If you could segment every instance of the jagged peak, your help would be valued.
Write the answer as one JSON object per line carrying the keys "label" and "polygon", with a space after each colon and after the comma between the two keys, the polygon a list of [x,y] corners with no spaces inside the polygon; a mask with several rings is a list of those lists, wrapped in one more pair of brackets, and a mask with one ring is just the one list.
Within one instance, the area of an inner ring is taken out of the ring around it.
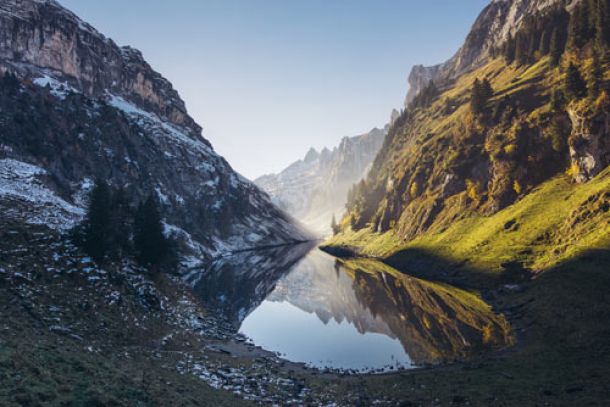
{"label": "jagged peak", "polygon": [[304,158],[304,161],[307,162],[311,162],[319,158],[319,154],[317,150],[316,149],[312,147],[307,153]]}

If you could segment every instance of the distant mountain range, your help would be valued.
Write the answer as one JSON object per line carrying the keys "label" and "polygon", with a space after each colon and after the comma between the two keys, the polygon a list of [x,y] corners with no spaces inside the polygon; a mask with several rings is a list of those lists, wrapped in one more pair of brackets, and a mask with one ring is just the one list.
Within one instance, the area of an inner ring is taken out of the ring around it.
{"label": "distant mountain range", "polygon": [[260,177],[253,182],[269,194],[275,204],[300,221],[314,232],[323,236],[330,233],[332,217],[341,218],[344,214],[347,194],[350,187],[365,176],[387,133],[388,125],[382,129],[376,128],[362,135],[343,138],[338,146],[331,150],[325,148],[319,152],[312,148],[303,159],[295,162],[279,173]]}

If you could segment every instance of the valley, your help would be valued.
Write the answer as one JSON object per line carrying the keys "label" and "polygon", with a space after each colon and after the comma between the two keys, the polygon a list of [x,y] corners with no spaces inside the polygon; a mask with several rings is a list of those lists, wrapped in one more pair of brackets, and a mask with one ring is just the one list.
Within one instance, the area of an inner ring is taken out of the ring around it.
{"label": "valley", "polygon": [[[0,406],[197,406],[282,405],[309,406],[581,406],[610,404],[610,163],[610,0],[492,0],[480,13],[458,51],[443,64],[412,67],[404,106],[391,112],[387,125],[351,137],[343,134],[334,148],[313,148],[283,170],[250,179],[238,173],[208,140],[219,135],[217,127],[203,131],[172,84],[147,62],[140,50],[117,44],[55,0],[5,0],[0,3]],[[267,149],[265,158],[251,151],[253,162],[269,158],[281,150]],[[253,121],[243,138],[259,134]],[[238,112],[232,119],[248,121],[248,112]]]}

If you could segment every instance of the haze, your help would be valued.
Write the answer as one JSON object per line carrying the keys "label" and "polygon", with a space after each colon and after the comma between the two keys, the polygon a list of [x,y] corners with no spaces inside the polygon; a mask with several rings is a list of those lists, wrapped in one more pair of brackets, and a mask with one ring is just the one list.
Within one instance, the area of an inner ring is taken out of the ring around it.
{"label": "haze", "polygon": [[401,108],[407,88],[406,78],[412,65],[438,63],[448,58],[458,49],[475,18],[488,0],[439,0],[423,2],[405,1],[286,1],[272,0],[250,1],[213,1],[181,0],[152,2],[144,0],[60,0],[63,4],[121,45],[130,45],[141,50],[149,63],[171,81],[185,100],[190,114],[204,127],[204,135],[237,171],[251,179],[266,173],[277,172],[304,155],[310,147],[336,146],[343,136],[359,134],[386,123],[392,108]]}

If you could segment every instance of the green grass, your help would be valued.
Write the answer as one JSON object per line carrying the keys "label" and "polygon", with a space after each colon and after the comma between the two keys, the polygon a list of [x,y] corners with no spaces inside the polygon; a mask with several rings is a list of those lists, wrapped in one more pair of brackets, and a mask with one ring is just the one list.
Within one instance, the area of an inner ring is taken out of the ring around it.
{"label": "green grass", "polygon": [[516,262],[533,271],[538,272],[574,258],[588,250],[610,248],[610,214],[607,207],[608,197],[604,194],[610,191],[610,169],[607,169],[590,182],[581,185],[571,183],[567,176],[559,176],[539,186],[518,202],[491,216],[474,215],[459,221],[442,230],[432,230],[406,243],[392,232],[377,234],[365,229],[356,232],[348,231],[332,238],[324,244],[330,247],[346,247],[360,254],[388,259],[392,257],[399,260],[401,253],[411,252],[428,253],[443,259],[448,264],[461,264],[464,269],[475,270],[480,274],[496,275],[504,271],[507,263]]}

